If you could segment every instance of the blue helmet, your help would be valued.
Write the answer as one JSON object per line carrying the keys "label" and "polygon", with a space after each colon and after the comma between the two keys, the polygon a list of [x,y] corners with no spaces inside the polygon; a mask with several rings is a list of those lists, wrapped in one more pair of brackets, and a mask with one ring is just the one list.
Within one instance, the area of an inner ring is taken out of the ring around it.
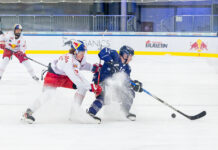
{"label": "blue helmet", "polygon": [[127,54],[127,56],[132,55],[133,56],[134,55],[134,51],[133,48],[130,47],[125,45],[121,47],[119,53],[120,56],[124,56],[122,55]]}
{"label": "blue helmet", "polygon": [[76,53],[77,53],[81,51],[86,51],[87,49],[83,41],[78,40],[76,41],[72,41],[71,46],[72,49],[73,47],[76,51]]}

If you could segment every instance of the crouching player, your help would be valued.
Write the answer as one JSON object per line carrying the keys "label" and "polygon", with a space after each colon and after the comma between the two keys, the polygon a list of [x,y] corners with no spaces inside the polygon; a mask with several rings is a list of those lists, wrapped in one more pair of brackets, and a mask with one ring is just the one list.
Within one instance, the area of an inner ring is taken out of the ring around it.
{"label": "crouching player", "polygon": [[[27,109],[25,113],[23,114],[22,119],[23,120],[29,123],[33,123],[35,120],[34,116],[33,118],[33,113],[37,111],[41,106],[44,103],[48,100],[51,99],[52,93],[48,93],[52,91],[53,91],[58,87],[68,88],[73,89],[77,89],[77,90],[74,96],[74,100],[72,104],[80,106],[83,100],[85,95],[88,90],[95,93],[96,97],[100,94],[102,90],[100,86],[94,84],[90,84],[80,72],[80,70],[86,70],[91,71],[94,73],[96,73],[98,69],[98,65],[94,64],[95,65],[91,65],[91,64],[86,62],[85,55],[86,51],[86,47],[82,41],[76,41],[75,43],[74,41],[68,54],[63,55],[58,58],[60,59],[55,60],[51,63],[49,65],[48,71],[45,77],[42,96],[44,96],[43,98],[41,97],[37,98],[33,105]],[[98,122],[98,118],[96,121]]]}
{"label": "crouching player", "polygon": [[[96,97],[96,99],[88,110],[88,113],[94,116],[95,116],[105,103],[104,97],[105,95],[104,94],[108,91],[103,91],[107,89],[103,87],[107,86],[105,84],[105,80],[110,77],[117,72],[124,72],[127,76],[127,83],[124,85],[127,90],[128,88],[128,92],[125,92],[125,95],[118,96],[124,100],[121,100],[122,103],[121,106],[127,118],[132,121],[135,121],[137,115],[130,113],[130,109],[133,103],[133,100],[135,96],[135,92],[142,92],[142,83],[136,80],[132,81],[130,78],[131,69],[129,65],[130,60],[131,61],[134,54],[134,50],[131,47],[127,46],[122,46],[120,49],[119,54],[114,50],[107,48],[103,48],[98,55],[101,60],[104,60],[104,63],[100,71],[100,84],[103,89],[101,94],[100,95]],[[93,80],[96,84],[98,81],[98,71],[94,76]],[[131,86],[130,82],[134,82],[136,86]],[[118,91],[116,91],[121,94],[123,93]]]}

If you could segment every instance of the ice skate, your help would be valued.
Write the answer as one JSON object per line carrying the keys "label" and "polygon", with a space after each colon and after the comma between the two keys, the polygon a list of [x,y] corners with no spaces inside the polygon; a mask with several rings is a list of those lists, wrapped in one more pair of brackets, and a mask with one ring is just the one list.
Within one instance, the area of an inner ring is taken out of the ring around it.
{"label": "ice skate", "polygon": [[131,113],[128,113],[127,117],[126,115],[127,119],[128,119],[132,121],[135,121],[136,119],[136,115]]}
{"label": "ice skate", "polygon": [[101,119],[98,117],[88,112],[88,111],[87,109],[87,114],[92,118],[99,124],[101,123]]}
{"label": "ice skate", "polygon": [[29,109],[27,109],[27,110],[22,116],[21,120],[27,123],[31,124],[36,121],[35,120],[35,119],[32,115],[33,112]]}

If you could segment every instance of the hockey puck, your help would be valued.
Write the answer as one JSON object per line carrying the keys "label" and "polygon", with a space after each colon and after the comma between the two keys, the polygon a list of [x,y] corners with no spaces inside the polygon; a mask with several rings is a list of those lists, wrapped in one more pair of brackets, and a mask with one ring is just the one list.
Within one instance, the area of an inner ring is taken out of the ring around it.
{"label": "hockey puck", "polygon": [[176,116],[175,112],[174,114],[173,112],[171,115],[172,118],[175,118]]}

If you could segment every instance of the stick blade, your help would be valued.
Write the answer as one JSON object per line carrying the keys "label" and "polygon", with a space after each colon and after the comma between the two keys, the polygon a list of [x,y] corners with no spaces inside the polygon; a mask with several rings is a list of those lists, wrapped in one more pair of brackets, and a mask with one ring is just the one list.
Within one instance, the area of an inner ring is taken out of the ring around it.
{"label": "stick blade", "polygon": [[203,117],[207,114],[206,111],[202,111],[202,112],[194,116],[192,116],[188,117],[192,120],[194,120],[199,119]]}

